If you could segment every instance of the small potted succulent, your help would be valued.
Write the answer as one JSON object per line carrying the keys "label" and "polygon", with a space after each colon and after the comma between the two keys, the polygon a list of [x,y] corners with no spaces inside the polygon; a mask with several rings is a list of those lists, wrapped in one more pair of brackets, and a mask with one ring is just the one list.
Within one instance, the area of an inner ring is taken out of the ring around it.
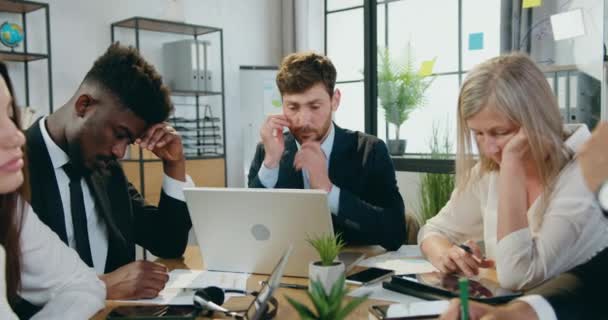
{"label": "small potted succulent", "polygon": [[287,296],[286,299],[296,310],[301,319],[314,320],[343,320],[363,302],[369,297],[367,296],[353,298],[349,302],[342,301],[346,295],[347,291],[345,284],[345,278],[342,276],[337,279],[328,294],[323,285],[320,281],[312,281],[308,296],[314,307],[314,311],[303,304]]}
{"label": "small potted succulent", "polygon": [[[309,280],[311,284],[314,281],[319,281],[325,290],[326,294],[330,292],[334,284],[338,281],[340,277],[344,277],[345,271],[345,267],[344,263],[336,259],[344,245],[345,245],[340,234],[334,235],[330,234],[328,235],[321,235],[314,238],[308,237],[307,242],[316,250],[320,257],[320,261],[314,261],[309,264]],[[312,285],[309,285],[309,290],[312,290]]]}

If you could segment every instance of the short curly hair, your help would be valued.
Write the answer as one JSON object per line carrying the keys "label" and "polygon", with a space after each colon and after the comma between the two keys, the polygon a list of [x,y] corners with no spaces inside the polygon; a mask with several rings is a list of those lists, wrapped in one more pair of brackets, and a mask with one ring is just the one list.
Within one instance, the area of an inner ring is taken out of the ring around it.
{"label": "short curly hair", "polygon": [[150,125],[165,121],[173,110],[173,105],[170,99],[170,89],[162,83],[162,78],[155,68],[144,59],[136,48],[123,46],[117,42],[109,46],[106,52],[95,61],[93,66],[85,76],[83,83],[88,83],[92,82],[101,86],[116,96],[123,105],[132,111],[140,118]]}
{"label": "short curly hair", "polygon": [[282,60],[280,68],[276,78],[276,83],[282,95],[286,94],[301,93],[309,89],[318,83],[323,83],[330,97],[333,96],[337,74],[335,67],[328,57],[312,52],[302,52],[300,53],[294,53],[287,56]]}

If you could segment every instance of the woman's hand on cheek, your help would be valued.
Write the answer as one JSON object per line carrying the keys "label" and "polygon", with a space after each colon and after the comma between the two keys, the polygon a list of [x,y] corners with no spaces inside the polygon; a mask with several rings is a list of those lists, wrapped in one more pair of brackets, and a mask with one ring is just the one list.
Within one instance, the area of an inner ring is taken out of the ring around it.
{"label": "woman's hand on cheek", "polygon": [[516,134],[512,136],[505,146],[502,153],[502,161],[520,161],[525,159],[529,155],[530,148],[527,135],[521,127]]}

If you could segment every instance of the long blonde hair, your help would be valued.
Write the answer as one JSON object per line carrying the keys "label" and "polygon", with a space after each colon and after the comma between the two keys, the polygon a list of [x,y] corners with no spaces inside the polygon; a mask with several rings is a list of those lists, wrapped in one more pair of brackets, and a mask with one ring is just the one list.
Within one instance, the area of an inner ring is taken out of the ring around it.
{"label": "long blonde hair", "polygon": [[488,172],[498,170],[498,165],[480,152],[480,170],[475,174],[471,171],[476,161],[472,152],[472,143],[471,131],[466,121],[486,107],[493,107],[523,129],[527,135],[535,167],[539,175],[544,191],[543,200],[548,201],[555,180],[561,170],[572,156],[565,146],[564,141],[565,133],[557,102],[553,93],[543,73],[527,55],[520,53],[512,53],[490,59],[480,64],[470,71],[462,86],[459,96],[458,105],[456,176],[456,185],[459,190],[464,190],[473,182]]}

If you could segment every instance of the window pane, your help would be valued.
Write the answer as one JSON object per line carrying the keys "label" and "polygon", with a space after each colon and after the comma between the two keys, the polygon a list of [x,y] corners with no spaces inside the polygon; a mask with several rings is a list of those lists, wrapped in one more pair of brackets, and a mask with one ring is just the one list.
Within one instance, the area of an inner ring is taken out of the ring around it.
{"label": "window pane", "polygon": [[363,82],[358,82],[354,83],[337,84],[336,86],[341,92],[341,103],[334,115],[334,120],[338,126],[348,129],[362,131],[360,132],[365,132],[364,112],[364,87]]}
{"label": "window pane", "polygon": [[329,14],[327,16],[327,54],[334,64],[337,71],[337,81],[361,80],[363,78],[364,60],[364,48],[363,44],[364,40],[363,25],[363,9],[357,9]]}
{"label": "window pane", "polygon": [[[463,70],[468,70],[477,64],[500,54],[500,18],[501,0],[463,0],[462,19],[462,40]],[[482,43],[475,42],[475,36],[478,40],[482,39]],[[481,38],[477,34],[482,33]],[[482,45],[481,49],[476,45]]]}
{"label": "window pane", "polygon": [[385,39],[386,34],[385,30],[386,26],[386,22],[385,15],[387,11],[384,9],[386,8],[385,4],[381,4],[377,6],[377,43],[379,48],[382,48],[387,47],[388,43],[387,42],[388,39]]}
{"label": "window pane", "polygon": [[396,57],[404,55],[409,41],[412,45],[413,53],[417,65],[426,60],[430,60],[437,56],[434,72],[450,72],[457,71],[458,65],[458,1],[432,0],[409,0],[389,3],[388,25],[389,47],[391,54]]}
{"label": "window pane", "polygon": [[[433,133],[433,125],[438,129],[440,139],[447,133],[452,143],[452,148],[451,152],[455,152],[456,148],[455,142],[457,101],[459,88],[457,75],[446,75],[442,76],[438,76],[427,90],[425,96],[427,103],[410,114],[409,119],[402,124],[400,130],[400,139],[407,139],[406,153],[431,153],[430,143]],[[379,101],[378,116],[378,136],[382,139],[386,141],[386,129],[385,112]],[[391,123],[388,129],[390,139],[395,139],[395,126]]]}
{"label": "window pane", "polygon": [[327,0],[327,10],[330,11],[336,10],[363,5],[363,0]]}

